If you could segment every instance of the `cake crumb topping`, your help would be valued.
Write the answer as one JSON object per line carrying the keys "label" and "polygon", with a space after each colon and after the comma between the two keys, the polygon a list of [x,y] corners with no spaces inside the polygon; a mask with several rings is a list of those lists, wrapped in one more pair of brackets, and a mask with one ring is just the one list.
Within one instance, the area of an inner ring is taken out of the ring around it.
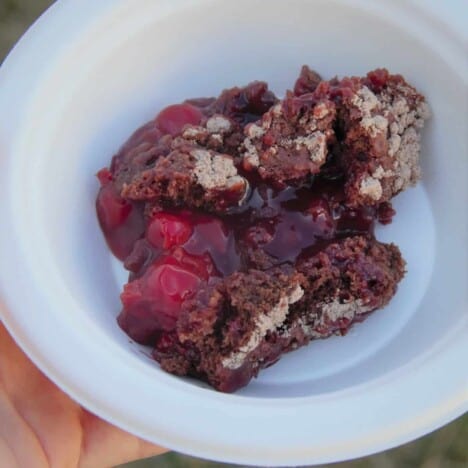
{"label": "cake crumb topping", "polygon": [[243,155],[243,167],[249,171],[256,170],[263,179],[273,182],[279,186],[283,186],[289,181],[298,180],[319,172],[321,166],[325,163],[328,153],[328,143],[334,134],[332,126],[335,116],[335,105],[329,100],[313,103],[302,98],[289,96],[282,102],[274,106],[264,115],[260,121],[247,125],[244,132],[245,137],[240,149]]}
{"label": "cake crumb topping", "polygon": [[196,160],[194,171],[198,183],[204,188],[209,190],[210,189],[228,187],[232,184],[233,180],[238,181],[240,178],[231,158],[227,156],[213,153],[207,150],[199,149],[191,150],[191,154]]}
{"label": "cake crumb topping", "polygon": [[369,307],[366,307],[362,299],[353,300],[341,303],[339,299],[334,299],[333,301],[326,303],[318,304],[317,306],[321,311],[321,320],[326,321],[335,322],[340,319],[345,318],[351,319],[355,316],[353,315],[365,313],[370,310]]}
{"label": "cake crumb topping", "polygon": [[206,125],[207,131],[213,134],[216,133],[223,133],[228,132],[232,129],[232,125],[229,119],[221,115],[215,115],[207,120]]}
{"label": "cake crumb topping", "polygon": [[[359,86],[350,97],[344,96],[344,107],[349,113],[348,131],[345,140],[348,150],[346,158],[349,175],[346,192],[351,204],[358,205],[387,201],[398,193],[415,184],[420,177],[420,130],[430,114],[429,108],[423,97],[419,94],[399,76],[388,76],[386,86],[370,88],[372,81],[368,74],[368,80],[356,79],[350,82],[352,86]],[[383,168],[383,172],[379,175],[374,174],[377,166]],[[367,150],[366,159],[360,159],[358,155]]]}
{"label": "cake crumb topping", "polygon": [[229,369],[236,369],[241,367],[250,352],[257,348],[260,343],[267,333],[276,329],[284,322],[288,314],[290,305],[299,301],[304,296],[304,290],[297,284],[293,291],[288,295],[282,295],[279,300],[276,306],[274,306],[268,314],[261,315],[256,318],[255,327],[247,343],[222,361],[222,365]]}

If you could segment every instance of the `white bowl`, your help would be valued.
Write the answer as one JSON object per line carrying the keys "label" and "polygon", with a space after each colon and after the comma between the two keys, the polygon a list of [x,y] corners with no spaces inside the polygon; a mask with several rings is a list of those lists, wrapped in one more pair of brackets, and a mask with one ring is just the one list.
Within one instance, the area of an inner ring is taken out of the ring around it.
{"label": "white bowl", "polygon": [[[119,426],[152,441],[189,454],[224,461],[262,465],[308,464],[343,460],[382,450],[421,436],[460,415],[468,409],[467,230],[467,51],[463,27],[463,2],[453,1],[438,7],[437,1],[305,0],[239,0],[228,2],[208,0],[70,0],[58,2],[33,26],[4,63],[0,72],[0,182],[2,228],[0,234],[2,319],[35,363],[54,381],[84,406]],[[112,260],[96,221],[94,201],[98,186],[94,176],[136,127],[153,117],[162,106],[190,97],[216,95],[221,89],[259,79],[268,80],[276,92],[285,92],[305,62],[326,76],[363,73],[380,65],[402,74],[428,97],[434,115],[424,132],[422,159],[424,182],[395,199],[397,215],[393,224],[378,231],[378,238],[399,244],[408,263],[408,273],[391,304],[343,337],[320,341],[287,356],[236,395],[223,395],[195,382],[168,375],[121,331],[114,320],[119,310],[119,288],[125,277],[122,267]]]}

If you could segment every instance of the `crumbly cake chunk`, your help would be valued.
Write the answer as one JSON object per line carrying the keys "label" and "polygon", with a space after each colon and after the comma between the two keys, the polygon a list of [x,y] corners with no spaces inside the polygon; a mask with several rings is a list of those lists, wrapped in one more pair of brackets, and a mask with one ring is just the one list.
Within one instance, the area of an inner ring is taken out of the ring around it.
{"label": "crumbly cake chunk", "polygon": [[305,287],[307,308],[300,311],[292,321],[297,320],[304,331],[310,330],[309,336],[316,338],[324,338],[333,333],[344,333],[353,322],[362,320],[366,314],[387,304],[395,293],[397,285],[404,275],[405,263],[398,248],[393,244],[383,244],[369,237],[358,236],[343,239],[330,245],[316,255],[298,263],[297,268],[308,280]]}
{"label": "crumbly cake chunk", "polygon": [[130,180],[138,172],[152,166],[160,156],[167,156],[172,150],[174,137],[180,137],[186,127],[193,128],[188,130],[183,139],[201,144],[201,146],[237,157],[237,148],[244,138],[243,133],[244,126],[248,123],[256,121],[273,105],[278,101],[265,82],[255,81],[243,87],[235,87],[224,90],[218,98],[204,98],[190,99],[179,105],[170,106],[185,115],[186,124],[184,118],[176,117],[180,124],[180,131],[167,132],[159,125],[160,115],[138,129],[133,134],[114,156],[111,163],[110,170],[114,177],[114,182],[119,188]]}
{"label": "crumbly cake chunk", "polygon": [[322,252],[302,262],[297,271],[293,269],[250,270],[244,273],[235,273],[223,281],[217,281],[201,291],[196,298],[186,303],[177,325],[177,332],[171,336],[169,347],[167,338],[157,345],[154,356],[166,370],[181,375],[190,375],[207,380],[212,386],[222,391],[232,391],[244,385],[262,369],[275,362],[282,353],[306,344],[312,339],[326,337],[336,333],[344,334],[354,322],[363,320],[368,313],[386,304],[394,294],[397,285],[404,273],[404,262],[397,247],[361,237],[355,237],[331,244]]}
{"label": "crumbly cake chunk", "polygon": [[276,103],[278,102],[278,98],[274,94],[268,87],[268,84],[262,81],[254,81],[243,87],[234,87],[223,91],[220,96],[204,108],[204,113],[209,116],[216,115],[223,115],[231,119],[235,122],[242,128],[248,123],[256,121]]}
{"label": "crumbly cake chunk", "polygon": [[286,99],[275,105],[263,115],[261,121],[247,125],[245,129],[245,139],[243,143],[243,168],[249,171],[256,170],[262,179],[266,180],[278,187],[283,187],[292,182],[300,182],[312,174],[317,174],[326,160],[328,152],[327,145],[333,135],[332,123],[335,117],[335,104],[329,100],[322,100],[318,102],[308,97],[297,97],[289,95]]}
{"label": "crumbly cake chunk", "polygon": [[154,125],[146,125],[146,131],[142,130],[136,133],[135,145],[126,145],[114,156],[111,166],[111,171],[115,188],[120,192],[125,184],[130,183],[134,177],[155,164],[159,157],[166,156],[172,151],[173,139],[171,135],[161,135],[157,129],[154,129]]}
{"label": "crumbly cake chunk", "polygon": [[248,190],[248,183],[246,179],[239,175],[231,156],[194,146],[186,146],[174,150],[166,156],[159,158],[151,169],[144,170],[135,176],[130,183],[123,185],[122,196],[131,200],[148,201],[160,203],[169,203],[175,206],[202,207],[208,210],[222,211],[232,206],[241,204]]}
{"label": "crumbly cake chunk", "polygon": [[344,130],[342,157],[346,178],[345,192],[350,205],[377,204],[390,201],[397,194],[416,183],[420,177],[420,133],[425,121],[430,115],[429,108],[424,98],[399,75],[391,75],[385,70],[377,70],[368,74],[366,78],[347,78],[340,81],[330,88],[334,94],[340,96],[338,116],[338,125]]}
{"label": "crumbly cake chunk", "polygon": [[180,353],[177,347],[162,347],[157,344],[154,355],[164,368],[182,375],[192,375],[204,378],[216,388],[222,391],[231,391],[244,385],[264,367],[269,359],[277,359],[273,354],[273,349],[269,351],[270,356],[265,355],[265,345],[268,336],[285,322],[290,306],[301,299],[303,292],[300,282],[300,276],[289,271],[273,270],[267,272],[251,270],[244,273],[235,273],[221,282],[216,282],[198,294],[196,298],[186,303],[177,326],[177,332],[171,342],[187,351]]}

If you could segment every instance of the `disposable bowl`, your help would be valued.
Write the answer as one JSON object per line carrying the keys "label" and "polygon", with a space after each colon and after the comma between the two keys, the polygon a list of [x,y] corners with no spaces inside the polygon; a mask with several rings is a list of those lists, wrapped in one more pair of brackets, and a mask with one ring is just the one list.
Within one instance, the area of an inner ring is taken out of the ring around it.
{"label": "disposable bowl", "polygon": [[[2,320],[33,361],[66,392],[99,416],[150,441],[193,455],[222,461],[271,466],[332,462],[370,454],[414,439],[452,420],[467,410],[468,321],[467,316],[467,176],[467,52],[463,2],[340,0],[243,0],[229,1],[201,0],[65,0],[57,2],[26,34],[0,69],[0,185],[2,227],[0,232]],[[135,128],[152,118],[163,106],[191,97],[216,95],[224,88],[263,78],[281,95],[290,87],[304,62],[326,77],[360,74],[381,66],[402,74],[426,96],[434,114],[424,130],[422,154],[423,181],[395,199],[395,222],[377,231],[377,238],[398,244],[408,264],[408,272],[391,304],[354,328],[347,336],[318,341],[285,357],[236,394],[221,394],[197,382],[165,374],[143,348],[131,342],[116,324],[120,288],[126,277],[122,266],[112,258],[98,226],[94,206],[98,185],[95,176]]]}

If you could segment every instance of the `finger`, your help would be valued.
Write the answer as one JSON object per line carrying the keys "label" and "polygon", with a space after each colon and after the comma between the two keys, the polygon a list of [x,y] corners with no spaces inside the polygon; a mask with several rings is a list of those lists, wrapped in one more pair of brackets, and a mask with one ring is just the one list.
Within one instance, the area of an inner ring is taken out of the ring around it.
{"label": "finger", "polygon": [[[9,435],[15,440],[28,436],[27,444],[23,441],[21,449],[25,452],[27,448],[38,455],[45,456],[47,462],[44,466],[75,466],[80,456],[82,430],[80,422],[81,408],[39,371],[13,340],[1,323],[0,326],[0,376],[4,389],[4,404],[8,400],[11,407],[11,414],[15,415],[14,421],[11,416],[8,424],[16,423],[18,431]],[[30,466],[24,463],[20,466]],[[21,428],[19,420],[23,423]]]}
{"label": "finger", "polygon": [[0,322],[0,376],[5,384],[6,393],[18,414],[42,448],[51,466],[75,466],[78,459],[82,466],[109,466],[162,453],[167,450],[142,440],[105,422],[82,408],[72,400],[39,371],[13,340]]}
{"label": "finger", "polygon": [[46,468],[49,464],[42,447],[35,434],[24,420],[19,414],[0,383],[0,465],[5,467],[13,466],[39,468]]}

